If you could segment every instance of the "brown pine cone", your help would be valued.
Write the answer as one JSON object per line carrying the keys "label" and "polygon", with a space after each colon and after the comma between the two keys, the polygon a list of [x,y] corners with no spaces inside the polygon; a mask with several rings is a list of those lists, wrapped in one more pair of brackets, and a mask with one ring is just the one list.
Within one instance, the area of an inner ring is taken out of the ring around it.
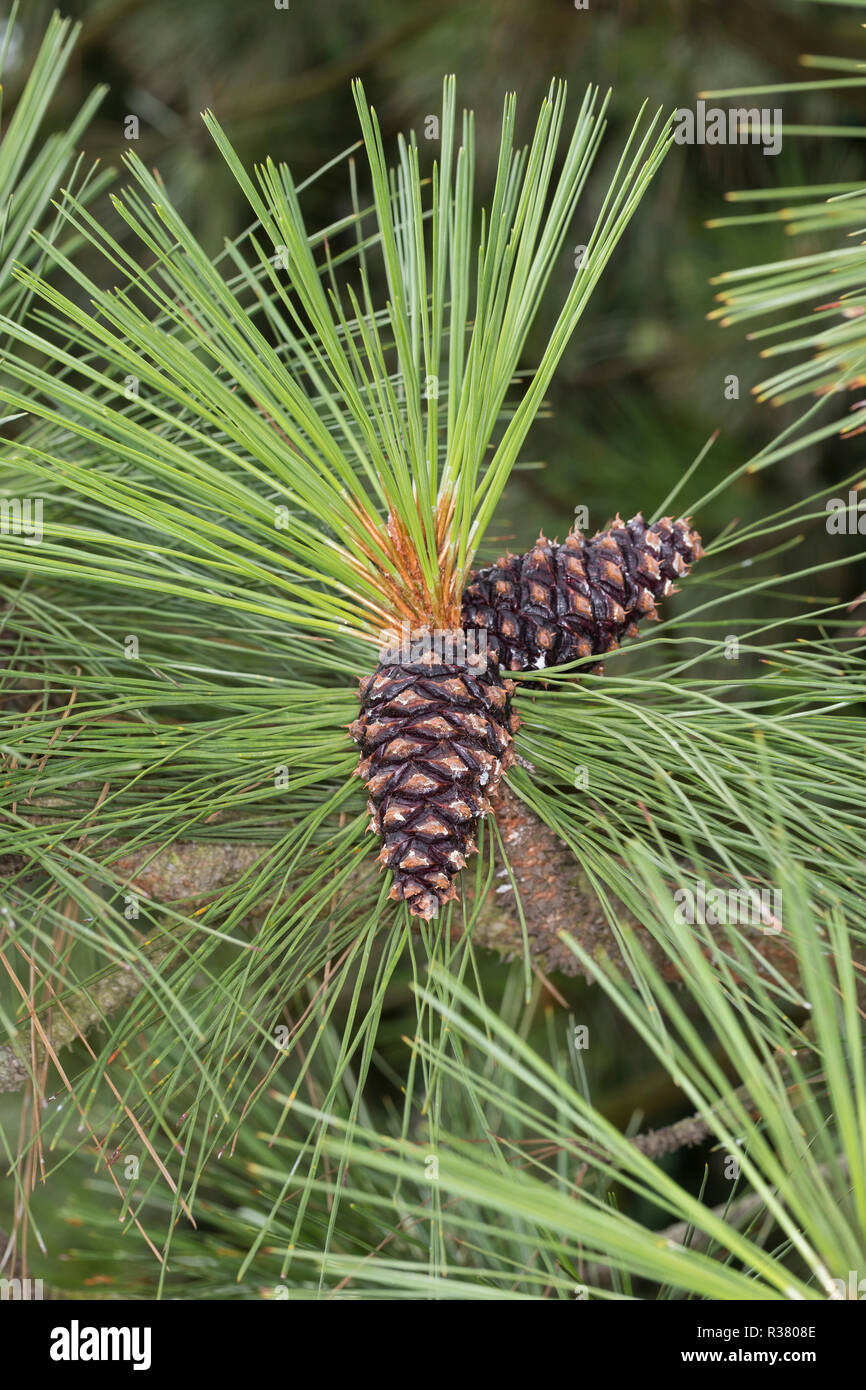
{"label": "brown pine cone", "polygon": [[361,715],[348,727],[364,755],[358,769],[369,793],[370,829],[383,836],[379,861],[395,878],[389,896],[406,901],[412,915],[428,919],[456,895],[455,878],[469,855],[477,850],[475,837],[480,817],[490,809],[489,796],[514,757],[510,746],[515,717],[510,714],[513,683],[501,677],[495,660],[449,660],[447,636],[457,639],[456,646],[464,645],[462,632],[447,635],[444,655],[439,640],[385,657],[373,674],[361,680]]}
{"label": "brown pine cone", "polygon": [[648,528],[640,513],[626,524],[620,518],[590,539],[572,531],[562,545],[552,544],[541,535],[533,548],[522,557],[510,555],[475,574],[463,594],[462,617],[467,631],[486,630],[489,654],[509,670],[541,669],[615,650],[624,636],[635,636],[640,618],[658,619],[657,602],[673,591],[675,580],[688,574],[689,568],[703,553],[699,536],[685,520],[661,519]]}

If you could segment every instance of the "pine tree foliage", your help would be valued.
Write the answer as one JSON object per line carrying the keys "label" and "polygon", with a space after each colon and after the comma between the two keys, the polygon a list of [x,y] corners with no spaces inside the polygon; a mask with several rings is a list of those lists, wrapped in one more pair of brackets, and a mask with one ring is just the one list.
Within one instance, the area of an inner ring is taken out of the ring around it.
{"label": "pine tree foliage", "polygon": [[[31,235],[33,228],[44,224],[47,236],[56,234],[61,220],[51,213],[51,200],[57,193],[63,178],[80,185],[79,196],[89,200],[105,186],[106,179],[92,170],[82,174],[81,159],[75,160],[75,149],[105,94],[105,88],[95,88],[67,128],[42,138],[47,112],[77,41],[79,27],[55,14],[49,23],[13,113],[4,129],[0,149],[0,309],[18,319],[23,314],[26,302],[21,284],[12,276],[15,263],[34,267],[44,259]],[[18,5],[14,4],[0,40],[0,82],[8,62],[15,34]]]}
{"label": "pine tree foliage", "polygon": [[[88,245],[88,270],[69,246],[35,233],[39,258],[13,271],[30,311],[5,315],[4,411],[30,416],[3,445],[3,495],[43,499],[44,538],[2,537],[4,829],[1,1023],[14,1061],[47,1103],[4,1140],[14,1160],[23,1229],[42,1239],[35,1173],[80,1172],[75,1261],[46,1266],[61,1288],[110,1277],[121,1296],[272,1297],[287,1283],[299,1297],[826,1297],[861,1257],[866,1236],[862,1166],[866,1118],[858,980],[866,932],[860,883],[866,814],[862,716],[863,648],[842,563],[837,602],[792,604],[773,562],[823,518],[823,495],[712,539],[688,586],[692,608],[674,607],[643,644],[639,672],[612,652],[603,678],[585,666],[515,673],[513,792],[561,838],[591,882],[630,968],[624,977],[587,960],[631,1036],[680,1087],[718,1145],[740,1159],[740,1185],[725,1212],[671,1177],[595,1108],[581,1051],[549,1024],[548,1059],[526,1040],[545,998],[527,950],[491,999],[472,934],[509,857],[492,815],[482,820],[462,895],[430,921],[389,900],[389,877],[377,874],[350,726],[383,642],[417,620],[455,630],[474,559],[570,336],[670,142],[665,123],[640,120],[617,165],[590,239],[535,368],[525,371],[527,335],[555,274],[602,133],[605,102],[588,92],[565,139],[566,91],[554,84],[526,149],[516,147],[514,100],[506,100],[493,204],[475,207],[473,123],[445,82],[439,158],[428,177],[415,139],[402,140],[390,169],[375,116],[356,89],[366,174],[346,150],[353,210],[332,226],[308,229],[290,170],[270,162],[248,175],[212,115],[205,122],[249,203],[252,227],[214,258],[194,239],[158,177],[129,156],[130,187],[112,198],[124,238],[80,197],[63,197],[59,226]],[[709,949],[705,924],[678,920],[675,894],[702,883],[746,901],[766,890],[784,897],[782,922],[763,914]],[[706,450],[652,516],[693,515],[748,469],[780,467],[813,435],[814,404],[796,426],[724,482],[687,496]],[[190,891],[180,846],[232,847],[235,867],[208,891]],[[684,987],[671,991],[629,933],[624,908],[683,966]],[[102,1022],[71,1049],[52,1044],[53,1028],[85,999]],[[147,895],[146,862],[167,850],[179,860],[172,893]],[[402,989],[416,1000],[413,1037],[391,1036],[388,1001]],[[738,622],[738,602],[758,595],[768,606],[759,623]],[[107,1007],[106,985],[124,990],[121,1009]],[[780,935],[776,961],[763,950],[767,930]],[[249,860],[242,850],[265,840],[272,852]],[[725,653],[736,625],[738,665]]]}
{"label": "pine tree foliage", "polygon": [[[780,226],[786,235],[805,240],[819,249],[730,270],[715,277],[719,305],[708,315],[726,327],[750,325],[749,340],[761,343],[760,353],[773,371],[752,389],[759,400],[781,405],[815,394],[855,391],[866,384],[866,336],[862,322],[866,309],[866,243],[862,242],[866,205],[866,186],[857,181],[837,179],[823,184],[734,191],[726,196],[738,204],[769,202],[768,211],[739,212],[734,217],[714,219],[708,226]],[[749,101],[767,95],[784,104],[783,138],[863,137],[866,130],[848,123],[830,127],[792,121],[788,114],[813,92],[837,92],[843,99],[847,90],[865,85],[862,34],[853,35],[849,53],[837,56],[806,54],[799,60],[806,67],[822,74],[814,79],[748,88]],[[863,427],[857,413],[863,403],[853,402],[851,416],[834,427],[846,437]],[[721,89],[702,93],[706,99],[744,96],[742,89]],[[848,5],[838,7],[853,22]],[[838,0],[820,0],[836,6]]]}

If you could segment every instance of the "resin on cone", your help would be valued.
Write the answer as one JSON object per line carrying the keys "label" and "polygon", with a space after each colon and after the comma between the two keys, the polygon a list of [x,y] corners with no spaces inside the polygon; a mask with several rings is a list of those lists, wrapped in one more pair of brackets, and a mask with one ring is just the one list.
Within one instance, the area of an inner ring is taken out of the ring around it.
{"label": "resin on cone", "polygon": [[616,650],[623,637],[636,636],[640,619],[658,619],[658,602],[674,591],[675,583],[703,553],[699,536],[685,520],[661,519],[649,527],[640,514],[626,523],[618,517],[606,530],[589,539],[574,530],[560,546],[541,537],[524,556],[509,556],[475,574],[463,594],[462,619],[467,630],[485,630],[491,657],[507,670],[542,669]]}
{"label": "resin on cone", "polygon": [[480,818],[491,809],[489,799],[513,758],[511,746],[515,718],[509,709],[514,683],[502,677],[483,640],[478,651],[454,659],[454,651],[466,650],[465,634],[457,631],[383,653],[377,670],[360,682],[361,715],[348,728],[363,754],[357,771],[367,786],[370,826],[384,841],[378,860],[395,875],[390,897],[407,902],[411,914],[428,920],[457,895],[455,879],[469,855],[477,850],[476,835]]}

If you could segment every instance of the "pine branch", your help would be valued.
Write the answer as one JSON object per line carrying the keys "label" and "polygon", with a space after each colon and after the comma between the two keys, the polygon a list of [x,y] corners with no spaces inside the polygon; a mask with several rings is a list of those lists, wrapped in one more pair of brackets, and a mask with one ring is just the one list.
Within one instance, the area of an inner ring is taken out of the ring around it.
{"label": "pine branch", "polygon": [[[631,1141],[644,1155],[655,1160],[685,1148],[697,1147],[713,1136],[714,1131],[706,1116],[696,1113],[655,1130],[651,1130],[635,1135]],[[713,1106],[713,1112],[730,1124],[731,1119],[730,1106],[732,1101],[750,1102],[750,1089],[742,1084],[734,1090],[726,1104]],[[760,1118],[759,1106],[751,1105],[752,1118]]]}
{"label": "pine branch", "polygon": [[[539,970],[593,979],[561,937],[572,936],[594,960],[606,959],[622,971],[630,968],[596,894],[570,849],[504,783],[493,798],[499,831],[508,859],[507,880],[483,902],[473,934],[474,944],[510,959],[523,955],[522,911],[532,961]],[[114,861],[111,870],[126,890],[191,913],[212,899],[272,852],[266,843],[179,841],[166,849],[143,848]],[[54,1048],[70,1046],[134,999],[146,981],[134,968],[126,967],[106,974],[87,991],[64,994],[62,1009],[55,1005],[50,1039]],[[28,1078],[28,1063],[44,1061],[45,1050],[38,1038],[32,1051],[30,1029],[24,1029],[0,1051],[0,1092],[20,1089]],[[634,933],[664,980],[679,983],[679,972],[644,925],[623,904],[616,905],[618,923]],[[770,968],[792,982],[799,981],[794,954],[782,938],[757,932],[753,943]],[[696,1117],[644,1138],[653,1150],[650,1156],[702,1141],[706,1134]],[[247,914],[249,921],[260,921],[279,901],[273,895],[260,898]],[[147,954],[153,968],[167,955],[169,948],[159,947]],[[20,868],[20,856],[4,856],[0,863],[7,871]],[[723,926],[713,934],[723,950],[726,938]]]}
{"label": "pine branch", "polygon": [[[703,1144],[713,1133],[711,1126],[704,1117],[696,1114],[684,1118],[657,1130],[652,1130],[634,1136],[632,1143],[645,1155],[655,1160],[684,1148],[692,1148]],[[739,1094],[743,1093],[744,1088],[740,1088]]]}

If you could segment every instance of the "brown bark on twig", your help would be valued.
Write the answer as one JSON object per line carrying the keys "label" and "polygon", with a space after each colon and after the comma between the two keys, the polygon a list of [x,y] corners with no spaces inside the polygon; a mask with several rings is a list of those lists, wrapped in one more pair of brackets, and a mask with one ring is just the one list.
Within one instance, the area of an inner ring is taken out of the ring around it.
{"label": "brown bark on twig", "polygon": [[707,1121],[699,1115],[692,1115],[662,1128],[633,1136],[632,1142],[646,1157],[655,1160],[684,1148],[696,1147],[706,1142],[713,1134],[713,1130]]}

